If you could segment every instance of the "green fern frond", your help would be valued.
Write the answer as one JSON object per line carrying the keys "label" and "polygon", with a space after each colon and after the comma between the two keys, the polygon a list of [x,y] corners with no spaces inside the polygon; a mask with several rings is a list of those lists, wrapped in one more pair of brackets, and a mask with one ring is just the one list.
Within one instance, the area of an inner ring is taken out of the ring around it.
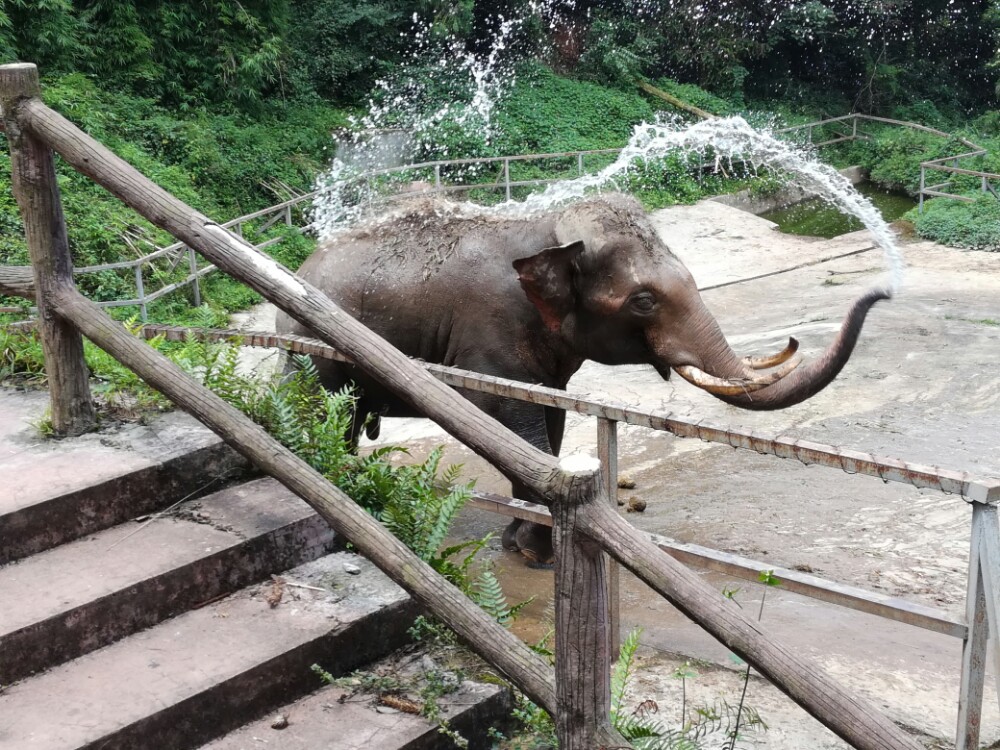
{"label": "green fern frond", "polygon": [[478,606],[482,609],[499,623],[505,625],[510,621],[511,613],[505,596],[498,580],[492,571],[485,570],[473,584],[474,598]]}
{"label": "green fern frond", "polygon": [[612,670],[611,681],[611,714],[616,719],[620,715],[625,693],[628,683],[632,676],[635,655],[639,645],[639,639],[643,630],[636,628],[629,632],[621,644],[619,651],[619,657]]}
{"label": "green fern frond", "polygon": [[439,501],[434,509],[435,514],[431,520],[425,545],[436,552],[443,543],[457,515],[464,506],[471,494],[471,485],[464,486],[453,486],[451,490],[447,495],[441,496]]}

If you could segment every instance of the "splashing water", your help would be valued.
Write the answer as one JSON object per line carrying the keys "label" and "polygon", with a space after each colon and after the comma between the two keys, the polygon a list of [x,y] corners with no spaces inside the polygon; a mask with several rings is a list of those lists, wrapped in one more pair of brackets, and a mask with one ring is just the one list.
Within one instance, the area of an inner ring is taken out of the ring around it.
{"label": "splashing water", "polygon": [[[376,148],[365,148],[368,134],[391,127],[412,133],[407,163],[428,152],[440,159],[448,159],[448,146],[433,142],[441,127],[482,138],[487,144],[494,137],[493,114],[497,103],[514,82],[513,64],[504,56],[516,34],[530,18],[538,18],[554,29],[560,20],[559,4],[572,5],[574,0],[531,0],[520,17],[500,19],[485,58],[467,51],[456,39],[435,35],[433,24],[423,23],[414,15],[415,44],[400,74],[392,81],[379,81],[380,101],[370,100],[368,114],[354,122],[353,147],[362,156],[349,165],[338,159],[317,181],[311,228],[325,242],[361,223],[390,221],[395,211],[374,212],[382,198],[372,178],[389,166]],[[863,222],[885,254],[890,274],[885,290],[894,295],[901,284],[904,266],[894,235],[872,202],[858,193],[847,179],[811,154],[779,140],[765,130],[754,130],[742,117],[713,118],[687,126],[666,120],[636,125],[631,139],[615,161],[598,172],[560,181],[520,202],[510,201],[488,209],[471,203],[442,204],[438,211],[464,215],[532,216],[606,189],[618,189],[617,181],[644,164],[675,154],[697,154],[717,169],[739,162],[756,170],[762,167],[787,175],[792,183],[820,197]],[[432,87],[457,86],[463,91],[445,105],[429,107]],[[472,183],[479,165],[455,176]],[[412,172],[396,179],[413,180]]]}
{"label": "splashing water", "polygon": [[884,252],[889,269],[889,282],[885,289],[891,294],[897,293],[901,283],[905,265],[893,232],[871,201],[856,190],[850,181],[829,165],[766,132],[755,130],[741,116],[705,120],[686,127],[667,123],[641,124],[635,128],[632,138],[614,162],[598,172],[549,185],[544,191],[532,195],[522,202],[508,202],[496,207],[497,212],[517,216],[526,216],[580,199],[592,192],[615,186],[616,180],[634,169],[638,163],[653,161],[676,153],[699,154],[719,168],[726,162],[747,161],[755,170],[764,167],[789,175],[794,184],[814,194],[860,220],[872,234],[876,243]]}
{"label": "splashing water", "polygon": [[[448,146],[434,142],[443,125],[460,134],[472,134],[488,145],[495,134],[492,116],[497,102],[514,83],[514,71],[504,54],[529,16],[507,19],[501,18],[488,46],[490,52],[483,58],[469,51],[454,37],[437,37],[432,23],[423,22],[414,14],[414,45],[396,77],[378,81],[366,115],[351,119],[350,160],[335,158],[330,167],[316,182],[311,227],[321,239],[329,239],[349,229],[364,219],[379,196],[371,181],[363,176],[404,163],[411,163],[428,152],[441,159],[448,159]],[[410,133],[405,152],[380,150],[371,135],[388,129]],[[432,107],[427,104],[435,98],[431,91],[435,89],[460,89],[453,101]],[[529,4],[528,14],[543,13],[554,0]],[[476,175],[474,168],[465,170],[467,178]]]}

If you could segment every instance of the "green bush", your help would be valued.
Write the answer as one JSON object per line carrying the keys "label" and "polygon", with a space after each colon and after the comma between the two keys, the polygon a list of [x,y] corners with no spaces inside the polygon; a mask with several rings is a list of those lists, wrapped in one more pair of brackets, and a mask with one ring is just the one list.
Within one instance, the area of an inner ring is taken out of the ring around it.
{"label": "green bush", "polygon": [[913,196],[919,192],[922,162],[968,151],[966,147],[956,140],[897,126],[881,128],[861,122],[858,129],[874,132],[870,140],[856,140],[830,150],[834,161],[839,164],[859,165],[869,171],[871,180],[889,190],[903,190]]}
{"label": "green bush", "polygon": [[655,81],[655,86],[687,103],[695,106],[717,116],[726,116],[740,114],[743,109],[742,102],[734,103],[707,91],[693,84],[687,83],[679,83],[668,78],[661,78]]}
{"label": "green bush", "polygon": [[924,203],[924,212],[920,215],[915,208],[904,217],[913,222],[917,233],[924,238],[953,247],[1000,252],[1000,200],[991,194],[979,194],[972,203],[943,198],[935,199]]}
{"label": "green bush", "polygon": [[496,116],[500,135],[494,145],[498,153],[505,154],[558,152],[612,148],[625,145],[635,126],[643,121],[651,121],[655,115],[654,107],[640,93],[627,93],[595,84],[559,76],[548,68],[535,63],[522,65],[515,85],[503,102]]}
{"label": "green bush", "polygon": [[[271,205],[288,196],[282,184],[302,191],[310,189],[317,173],[325,166],[331,131],[347,123],[345,112],[320,104],[301,104],[252,119],[245,115],[213,113],[201,108],[178,116],[149,99],[103,89],[85,75],[76,73],[46,79],[42,86],[46,102],[169,192],[211,217],[226,220]],[[174,241],[90,180],[58,161],[57,170],[72,254],[77,267],[121,261],[153,250],[147,242],[166,246]],[[20,215],[10,189],[10,159],[5,140],[0,140],[0,264],[21,265],[29,262]],[[79,282],[85,294],[100,301],[133,297],[134,281],[130,270],[80,276]],[[220,309],[238,309],[260,298],[244,288],[214,278],[205,284],[207,291],[223,291],[226,299],[209,300]],[[271,251],[282,262],[296,269],[313,248],[311,241],[291,234]],[[147,284],[178,280],[179,272],[168,278],[159,278],[156,270],[146,270]],[[121,238],[126,231],[138,239],[133,250]],[[167,301],[161,309],[172,310],[174,305]]]}

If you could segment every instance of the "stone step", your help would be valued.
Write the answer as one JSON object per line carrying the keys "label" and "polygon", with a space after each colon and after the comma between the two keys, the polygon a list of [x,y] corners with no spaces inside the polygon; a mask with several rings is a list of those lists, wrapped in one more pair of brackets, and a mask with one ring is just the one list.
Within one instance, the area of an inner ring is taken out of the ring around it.
{"label": "stone step", "polygon": [[[355,695],[343,700],[345,689],[335,686],[327,686],[291,704],[287,705],[204,746],[201,750],[259,750],[262,746],[288,750],[453,750],[457,747],[453,740],[438,731],[438,725],[423,717],[379,705],[373,695]],[[463,681],[456,691],[439,698],[437,703],[450,728],[468,741],[468,750],[489,750],[496,745],[489,729],[503,730],[510,723],[513,706],[510,690],[497,685]],[[288,725],[280,729],[273,726],[277,717],[283,717]]]}
{"label": "stone step", "polygon": [[124,425],[115,433],[97,433],[59,441],[42,439],[24,420],[19,401],[9,393],[0,398],[0,420],[9,420],[0,431],[0,488],[0,565],[56,546],[165,507],[189,495],[196,496],[223,487],[246,463],[215,435],[182,413],[165,414],[148,425]]}
{"label": "stone step", "polygon": [[30,674],[74,658],[281,571],[329,553],[335,548],[335,535],[328,525],[305,503],[273,479],[259,479],[184,504],[172,515],[143,523],[130,522],[0,568],[0,601],[16,604],[0,608],[0,683],[7,684]]}
{"label": "stone step", "polygon": [[120,750],[183,750],[196,747],[317,688],[319,682],[310,665],[318,662],[333,674],[345,674],[398,648],[408,640],[407,631],[419,610],[406,594],[363,558],[341,551],[287,571],[280,591],[273,582],[258,584],[6,688],[0,695],[0,748],[46,750],[113,748]]}

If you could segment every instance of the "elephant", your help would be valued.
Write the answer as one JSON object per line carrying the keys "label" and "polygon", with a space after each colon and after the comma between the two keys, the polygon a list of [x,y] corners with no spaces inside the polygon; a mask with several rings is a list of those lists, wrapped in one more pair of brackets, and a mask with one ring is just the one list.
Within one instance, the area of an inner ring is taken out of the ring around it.
{"label": "elephant", "polygon": [[[701,297],[690,272],[657,235],[639,201],[625,194],[604,194],[535,216],[520,218],[464,209],[435,197],[414,198],[392,216],[355,229],[319,247],[297,272],[341,307],[412,358],[563,390],[586,359],[609,365],[648,363],[665,379],[673,372],[727,403],[749,410],[781,409],[804,401],[827,386],[848,362],[870,308],[889,293],[876,289],[855,300],[835,340],[820,357],[801,368],[794,338],[783,352],[766,358],[742,358],[733,351]],[[558,455],[563,437],[565,414],[562,410],[480,393],[466,393],[467,398],[538,449]],[[370,438],[378,434],[378,415],[420,416],[418,412],[352,366],[316,359],[323,383],[333,390],[352,382],[358,387],[358,412],[375,416],[366,426]],[[504,548],[521,552],[533,565],[550,563],[553,556],[549,529],[515,519],[502,534]],[[310,336],[309,330],[284,313],[278,319],[278,332]],[[525,487],[514,485],[514,497],[538,501]]]}

